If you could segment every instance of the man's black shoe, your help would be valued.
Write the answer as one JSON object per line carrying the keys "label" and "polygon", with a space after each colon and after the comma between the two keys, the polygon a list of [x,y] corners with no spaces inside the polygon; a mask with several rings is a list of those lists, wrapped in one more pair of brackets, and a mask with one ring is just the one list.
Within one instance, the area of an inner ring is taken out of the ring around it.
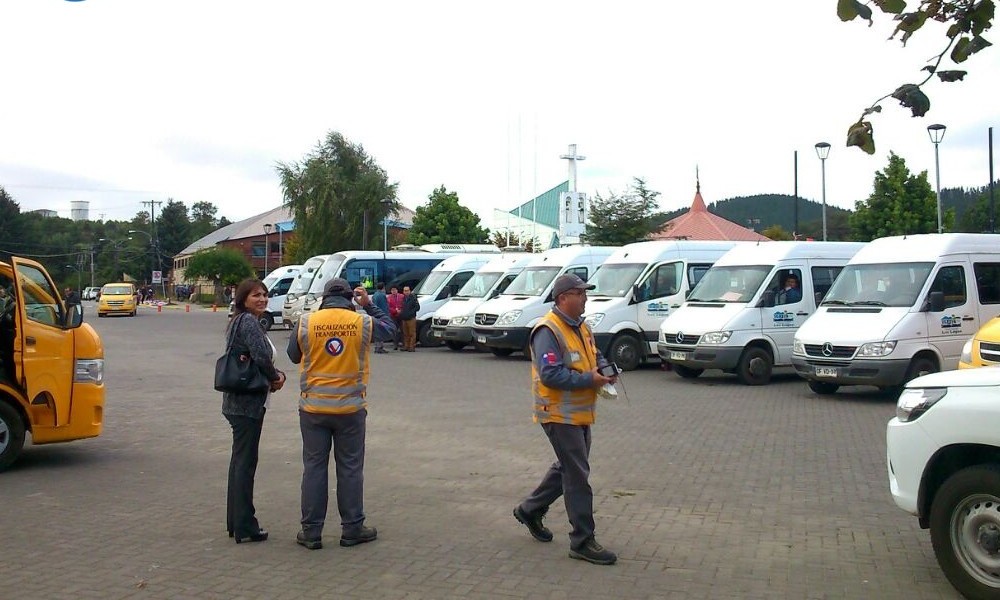
{"label": "man's black shoe", "polygon": [[251,534],[247,536],[239,537],[235,537],[235,541],[237,544],[253,542],[260,542],[268,540],[268,532],[263,529],[259,529],[257,533]]}
{"label": "man's black shoe", "polygon": [[584,560],[599,565],[612,565],[616,562],[617,558],[616,554],[602,547],[594,538],[590,538],[583,544],[576,549],[571,548],[569,552],[569,557],[576,559]]}
{"label": "man's black shoe", "polygon": [[344,547],[349,547],[373,541],[377,538],[377,529],[373,527],[362,526],[353,536],[342,535],[340,541],[340,545]]}
{"label": "man's black shoe", "polygon": [[322,543],[321,538],[317,538],[313,539],[307,538],[304,532],[301,531],[296,534],[296,542],[308,549],[313,550],[322,549]]}
{"label": "man's black shoe", "polygon": [[552,532],[543,525],[542,520],[545,512],[530,514],[524,511],[519,504],[513,511],[513,515],[517,521],[525,525],[528,529],[533,538],[541,542],[550,542],[553,538]]}

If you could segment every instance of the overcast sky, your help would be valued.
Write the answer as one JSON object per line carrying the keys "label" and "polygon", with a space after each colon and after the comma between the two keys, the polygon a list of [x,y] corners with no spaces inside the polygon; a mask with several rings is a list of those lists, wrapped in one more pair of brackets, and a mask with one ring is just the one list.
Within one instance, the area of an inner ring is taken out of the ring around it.
{"label": "overcast sky", "polygon": [[25,210],[48,208],[68,217],[71,200],[89,200],[92,219],[130,219],[146,200],[209,201],[234,222],[278,206],[282,198],[274,163],[300,160],[332,129],[364,147],[399,185],[399,201],[415,209],[442,183],[487,221],[493,208],[510,208],[566,179],[567,164],[559,158],[573,142],[587,159],[579,167],[579,189],[590,194],[622,191],[636,175],[659,193],[663,211],[690,205],[698,166],[705,202],[745,195],[794,192],[793,152],[798,151],[799,196],[821,200],[820,165],[813,144],[826,140],[834,146],[826,163],[828,203],[847,208],[870,193],[874,174],[885,167],[890,149],[903,156],[912,172],[927,170],[934,183],[934,151],[925,127],[938,121],[949,127],[940,148],[941,187],[985,186],[989,182],[987,129],[1000,123],[997,89],[1000,51],[992,47],[969,61],[966,82],[930,85],[931,113],[918,119],[889,99],[875,121],[876,155],[845,147],[846,131],[866,106],[901,83],[920,80],[925,61],[943,49],[942,26],[930,23],[904,47],[888,39],[893,24],[889,21],[840,23],[835,0],[612,2],[511,1],[499,2],[264,0],[5,0],[0,3],[0,78],[0,182]]}

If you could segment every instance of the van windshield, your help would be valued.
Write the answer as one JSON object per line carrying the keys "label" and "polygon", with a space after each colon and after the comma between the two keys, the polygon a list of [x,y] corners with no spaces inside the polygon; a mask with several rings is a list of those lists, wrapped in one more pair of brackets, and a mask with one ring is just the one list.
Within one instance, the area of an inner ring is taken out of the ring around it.
{"label": "van windshield", "polygon": [[748,302],[753,298],[768,274],[773,270],[773,265],[753,265],[751,266],[715,266],[710,269],[694,288],[688,300],[692,302],[709,302],[742,303]]}
{"label": "van windshield", "polygon": [[306,293],[309,289],[317,269],[323,264],[324,259],[320,258],[311,259],[307,260],[302,269],[294,278],[288,292],[290,294],[300,295]]}
{"label": "van windshield", "polygon": [[934,265],[929,263],[893,263],[849,265],[842,270],[821,305],[875,306],[912,307]]}
{"label": "van windshield", "polygon": [[438,292],[441,287],[451,276],[453,272],[445,271],[431,271],[417,286],[413,292],[417,295],[432,295]]}
{"label": "van windshield", "polygon": [[309,288],[309,292],[318,296],[322,294],[325,283],[331,279],[337,276],[344,261],[344,255],[335,255],[326,259],[322,266],[317,270]]}
{"label": "van windshield", "polygon": [[486,272],[484,273],[477,273],[473,275],[459,291],[456,297],[477,298],[483,298],[489,293],[493,286],[503,273],[496,272]]}
{"label": "van windshield", "polygon": [[597,271],[592,279],[588,283],[595,284],[595,288],[587,293],[592,296],[623,297],[629,292],[646,265],[637,263],[631,264],[604,264]]}
{"label": "van windshield", "polygon": [[105,286],[102,290],[102,295],[129,295],[133,294],[133,288],[130,286]]}
{"label": "van windshield", "polygon": [[539,296],[544,292],[559,273],[561,267],[553,266],[551,267],[535,267],[527,268],[523,271],[513,280],[508,288],[502,293],[505,295],[530,295]]}

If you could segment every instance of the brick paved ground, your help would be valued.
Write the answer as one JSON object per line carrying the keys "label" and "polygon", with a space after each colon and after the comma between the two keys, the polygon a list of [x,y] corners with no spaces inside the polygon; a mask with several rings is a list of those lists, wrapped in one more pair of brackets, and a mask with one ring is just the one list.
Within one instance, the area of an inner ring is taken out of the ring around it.
{"label": "brick paved ground", "polygon": [[[541,429],[530,422],[527,362],[443,349],[373,357],[366,480],[366,511],[380,533],[378,542],[349,549],[337,547],[336,508],[324,550],[311,552],[297,546],[300,446],[294,389],[277,393],[265,422],[256,492],[257,515],[272,537],[264,544],[234,545],[225,532],[225,486],[231,436],[210,383],[214,360],[221,351],[225,313],[142,310],[137,318],[91,319],[106,342],[108,395],[104,436],[93,440],[28,449],[14,469],[0,476],[0,589],[4,598],[456,598],[956,598],[933,559],[928,534],[891,502],[885,474],[884,428],[894,409],[893,401],[863,391],[817,399],[792,375],[765,387],[747,388],[722,375],[687,381],[654,368],[626,374],[628,399],[602,405],[594,432],[592,474],[599,541],[620,554],[617,566],[599,567],[568,559],[565,510],[557,503],[546,520],[557,536],[553,544],[536,543],[509,514],[517,501],[533,487],[552,458]],[[274,330],[271,338],[281,350],[288,334]],[[282,351],[280,366],[292,370]]]}

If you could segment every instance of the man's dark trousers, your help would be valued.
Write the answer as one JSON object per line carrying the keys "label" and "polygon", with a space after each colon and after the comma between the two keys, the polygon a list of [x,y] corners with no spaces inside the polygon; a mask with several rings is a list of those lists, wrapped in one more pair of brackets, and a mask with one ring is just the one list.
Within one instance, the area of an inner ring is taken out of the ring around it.
{"label": "man's dark trousers", "polygon": [[255,472],[258,461],[259,442],[262,431],[263,418],[257,419],[241,415],[228,415],[224,417],[229,421],[233,430],[233,445],[228,477],[227,508],[227,528],[235,537],[240,538],[257,534],[260,527],[255,515],[255,510],[252,499],[254,486]]}
{"label": "man's dark trousers", "polygon": [[330,452],[332,446],[336,468],[336,493],[343,535],[355,536],[365,521],[363,506],[363,472],[365,448],[366,410],[362,409],[354,413],[337,415],[331,414],[317,414],[299,410],[300,428],[303,441],[303,461],[304,469],[301,492],[302,529],[307,538],[313,539],[321,537],[328,506],[328,469]]}
{"label": "man's dark trousers", "polygon": [[593,493],[588,481],[589,475],[589,453],[591,445],[590,425],[573,425],[557,423],[543,423],[542,426],[555,452],[557,460],[549,469],[536,489],[520,505],[525,512],[533,514],[544,510],[563,494],[567,513],[572,529],[570,536],[570,548],[577,548],[594,536],[595,526],[593,515]]}

